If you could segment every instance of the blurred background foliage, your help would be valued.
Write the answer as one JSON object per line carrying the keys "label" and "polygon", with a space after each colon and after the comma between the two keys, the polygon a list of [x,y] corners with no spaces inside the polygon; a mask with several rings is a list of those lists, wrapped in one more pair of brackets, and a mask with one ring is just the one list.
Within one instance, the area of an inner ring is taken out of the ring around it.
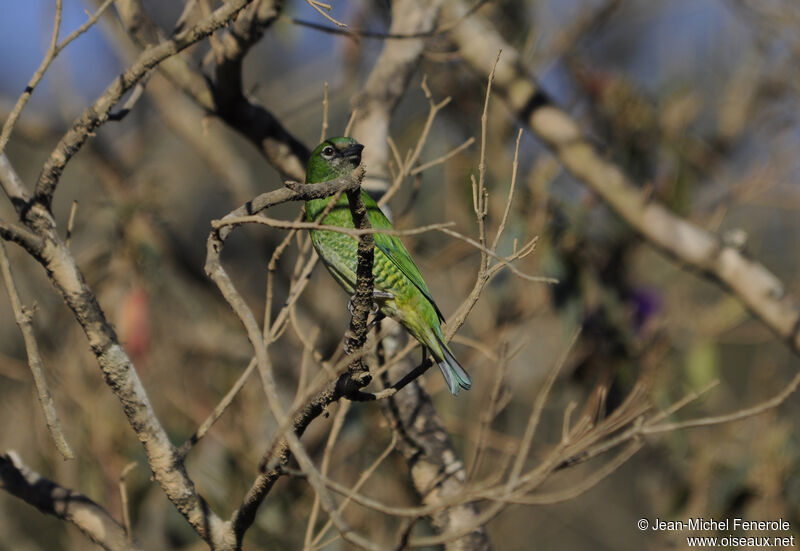
{"label": "blurred background foliage", "polygon": [[[489,2],[480,9],[522,53],[526,64],[550,94],[574,115],[605,152],[674,211],[736,243],[779,275],[790,294],[800,295],[797,243],[800,238],[799,9],[794,0],[618,1],[510,0]],[[536,392],[577,326],[583,331],[545,412],[545,429],[534,450],[547,450],[561,434],[560,413],[571,399],[583,404],[599,384],[609,387],[605,410],[614,409],[639,377],[649,378],[653,403],[663,407],[718,378],[718,386],[679,415],[686,417],[730,412],[778,393],[798,368],[796,357],[732,297],[654,251],[559,167],[540,144],[523,134],[517,194],[501,250],[510,253],[513,240],[540,235],[537,251],[519,269],[559,279],[558,285],[525,282],[506,272],[493,281],[455,342],[458,356],[477,381],[473,390],[453,400],[436,374],[425,383],[465,459],[502,350],[515,351],[507,369],[505,408],[491,429],[489,472],[521,434]],[[124,122],[105,124],[66,170],[53,209],[63,229],[73,200],[79,202],[71,248],[135,363],[159,415],[177,444],[188,437],[233,383],[250,358],[250,347],[238,322],[202,270],[209,224],[259,192],[280,187],[280,179],[248,142],[177,95],[146,94]],[[796,397],[778,409],[740,422],[660,435],[598,487],[564,504],[511,508],[488,526],[496,549],[654,549],[674,547],[674,534],[638,532],[638,518],[686,519],[691,516],[789,520],[797,533],[800,486]],[[118,481],[125,464],[139,462],[128,478],[135,535],[147,549],[199,549],[204,547],[149,477],[143,455],[115,399],[107,390],[82,333],[36,264],[15,247],[8,248],[23,301],[37,305],[34,321],[54,397],[78,461],[62,462],[49,441],[6,294],[0,295],[0,421],[0,449],[17,449],[32,468],[97,500],[121,519]],[[294,24],[290,17],[325,23],[305,2],[294,0],[245,62],[246,88],[309,147],[319,140],[324,82],[330,89],[330,134],[342,133],[356,93],[377,57],[379,41],[347,39]],[[113,15],[108,15],[57,59],[20,120],[6,152],[27,182],[36,177],[43,161],[75,116],[127,65],[130,50]],[[428,110],[419,82],[425,74],[435,99],[454,98],[435,122],[421,161],[432,160],[479,133],[486,76],[472,73],[444,34],[431,39],[417,76],[394,117],[391,134],[402,152],[414,145]],[[258,384],[250,384],[188,459],[188,470],[212,504],[226,511],[239,502],[274,429]],[[475,233],[469,175],[477,172],[477,145],[410,181],[390,203],[400,228],[452,220],[463,233]],[[53,2],[10,0],[0,20],[0,119],[5,117],[41,59],[52,26]],[[452,313],[473,284],[480,254],[466,244],[430,232],[406,240],[444,313]],[[256,548],[300,549],[313,494],[302,480],[283,480],[267,499],[247,539]],[[351,484],[391,441],[384,419],[374,403],[352,406],[331,463],[331,477]],[[0,493],[0,548],[19,550],[89,547],[78,531]],[[326,357],[338,350],[347,321],[346,296],[318,268],[298,308],[298,322]],[[266,263],[282,232],[251,226],[233,236],[224,254],[230,273],[258,315],[263,315]],[[496,228],[508,189],[517,124],[498,99],[490,103],[487,156],[491,222]],[[416,503],[402,458],[393,453],[366,485],[364,492],[402,506]],[[389,2],[337,0],[333,14],[356,29],[387,30]],[[290,327],[272,349],[280,382],[292,396],[303,346]],[[352,506],[352,525],[380,540],[397,522]],[[144,3],[164,28],[171,29],[183,6],[150,0]],[[331,418],[315,421],[304,440],[314,456],[321,454]],[[64,0],[64,29],[76,28],[93,5]],[[279,307],[293,268],[294,250],[279,263]],[[198,65],[209,52],[207,40],[189,51]],[[287,218],[296,216],[298,204],[276,209]],[[553,481],[580,479],[581,466]],[[0,203],[0,217],[14,218],[9,203]]]}

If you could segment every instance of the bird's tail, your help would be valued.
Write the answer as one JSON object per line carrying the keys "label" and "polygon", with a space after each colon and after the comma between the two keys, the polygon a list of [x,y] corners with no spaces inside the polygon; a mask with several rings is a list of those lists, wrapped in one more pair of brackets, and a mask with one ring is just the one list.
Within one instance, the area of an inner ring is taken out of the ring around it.
{"label": "bird's tail", "polygon": [[472,383],[471,378],[455,358],[447,345],[438,334],[436,338],[441,354],[437,354],[432,350],[435,358],[451,394],[458,395],[459,389],[470,390]]}

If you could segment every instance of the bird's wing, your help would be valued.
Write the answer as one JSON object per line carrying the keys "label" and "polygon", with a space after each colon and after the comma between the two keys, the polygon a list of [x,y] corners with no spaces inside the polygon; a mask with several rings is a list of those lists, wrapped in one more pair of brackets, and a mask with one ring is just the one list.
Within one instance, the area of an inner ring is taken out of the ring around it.
{"label": "bird's wing", "polygon": [[[428,300],[434,308],[440,320],[444,322],[444,317],[433,299],[429,290],[418,268],[400,239],[396,236],[377,233],[374,236],[375,244],[386,256],[415,286]],[[365,204],[371,226],[375,229],[394,229],[391,223],[386,217],[377,204],[367,193],[362,190],[362,198]]]}

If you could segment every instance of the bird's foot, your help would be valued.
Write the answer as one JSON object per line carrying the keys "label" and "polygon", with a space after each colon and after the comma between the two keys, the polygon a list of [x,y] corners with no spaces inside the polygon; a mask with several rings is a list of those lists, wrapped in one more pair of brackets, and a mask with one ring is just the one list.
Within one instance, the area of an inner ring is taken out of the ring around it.
{"label": "bird's foot", "polygon": [[378,324],[382,320],[387,316],[384,314],[376,307],[373,310],[374,317],[368,322],[367,329],[370,330]]}
{"label": "bird's foot", "polygon": [[[374,290],[373,293],[373,298],[372,313],[375,313],[379,311],[379,306],[375,300],[387,300],[394,299],[394,295],[389,292]],[[354,302],[355,296],[352,296],[348,301],[347,307],[350,314],[352,317],[354,310]]]}

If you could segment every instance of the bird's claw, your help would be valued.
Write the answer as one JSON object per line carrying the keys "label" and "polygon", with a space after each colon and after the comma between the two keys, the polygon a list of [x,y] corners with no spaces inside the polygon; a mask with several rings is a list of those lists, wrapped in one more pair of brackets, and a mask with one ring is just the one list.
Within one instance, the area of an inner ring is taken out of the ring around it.
{"label": "bird's claw", "polygon": [[[380,307],[375,300],[389,300],[394,299],[394,295],[390,292],[374,290],[372,295],[373,299],[372,310],[371,308],[372,313],[377,313]],[[348,300],[347,307],[350,314],[352,316],[354,312],[354,303],[355,295]]]}
{"label": "bird's claw", "polygon": [[374,315],[373,319],[368,323],[367,329],[369,330],[376,326],[376,325],[387,316],[381,312],[376,307],[373,311]]}

